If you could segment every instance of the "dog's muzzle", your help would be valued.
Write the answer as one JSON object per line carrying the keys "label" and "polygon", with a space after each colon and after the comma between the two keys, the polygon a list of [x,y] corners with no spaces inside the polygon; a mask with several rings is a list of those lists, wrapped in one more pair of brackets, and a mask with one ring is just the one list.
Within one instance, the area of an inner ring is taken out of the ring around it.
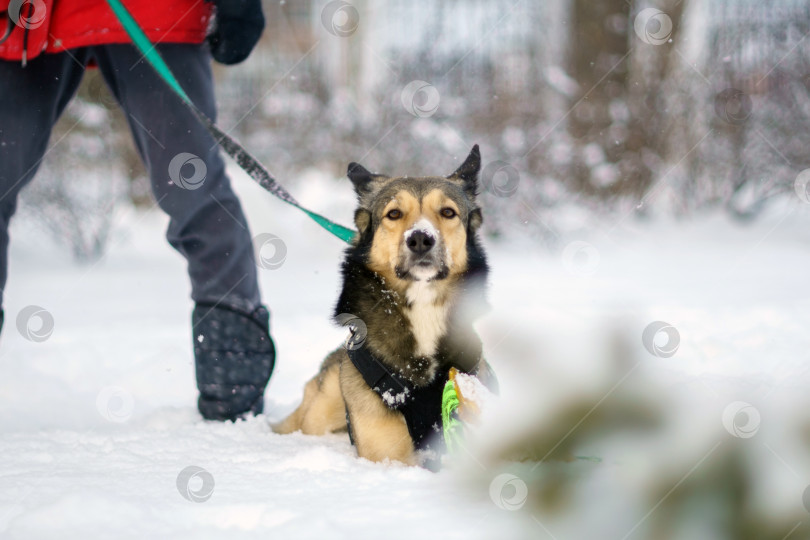
{"label": "dog's muzzle", "polygon": [[409,250],[414,254],[418,256],[424,255],[432,249],[436,243],[436,241],[434,237],[423,231],[415,231],[406,239],[406,244]]}
{"label": "dog's muzzle", "polygon": [[447,276],[447,266],[442,256],[441,241],[429,231],[416,229],[412,231],[405,237],[403,254],[397,267],[397,275],[402,279],[429,280],[441,279]]}

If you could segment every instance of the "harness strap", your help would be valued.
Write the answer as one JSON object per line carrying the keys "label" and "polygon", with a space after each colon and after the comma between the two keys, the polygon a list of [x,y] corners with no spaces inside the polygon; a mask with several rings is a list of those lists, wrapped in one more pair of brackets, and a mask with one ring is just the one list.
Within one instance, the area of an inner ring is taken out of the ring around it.
{"label": "harness strap", "polygon": [[411,381],[389,370],[371,354],[367,347],[363,346],[357,349],[351,349],[347,351],[350,359],[362,376],[367,385],[380,396],[386,406],[403,414],[410,434],[417,450],[430,450],[440,453],[444,451],[444,442],[440,436],[442,427],[442,394],[448,378],[448,372],[441,372],[426,386],[418,387]]}

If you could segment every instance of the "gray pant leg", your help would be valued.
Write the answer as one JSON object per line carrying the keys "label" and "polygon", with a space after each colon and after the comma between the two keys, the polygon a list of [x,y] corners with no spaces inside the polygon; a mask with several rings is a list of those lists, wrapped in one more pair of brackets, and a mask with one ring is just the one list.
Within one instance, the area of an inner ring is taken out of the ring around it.
{"label": "gray pant leg", "polygon": [[20,62],[0,60],[0,303],[1,307],[7,278],[9,236],[8,231],[9,222],[16,209],[18,193],[34,176],[45,154],[52,127],[77,89],[82,77],[87,53],[85,49],[72,51],[72,57],[66,53],[40,55],[23,68]]}
{"label": "gray pant leg", "polygon": [[[250,313],[261,303],[251,236],[240,204],[225,173],[224,163],[215,141],[131,45],[109,45],[91,48],[105,79],[125,112],[138,149],[149,172],[152,186],[158,204],[171,218],[167,233],[168,242],[187,259],[193,299],[197,303],[222,305]],[[160,44],[157,49],[184,89],[200,110],[213,119],[216,113],[209,53],[204,45]]]}

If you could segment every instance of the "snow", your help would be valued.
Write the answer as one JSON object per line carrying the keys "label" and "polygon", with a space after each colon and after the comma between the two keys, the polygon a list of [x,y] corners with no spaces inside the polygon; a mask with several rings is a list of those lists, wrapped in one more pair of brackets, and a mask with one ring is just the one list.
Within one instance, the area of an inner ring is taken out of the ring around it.
{"label": "snow", "polygon": [[[382,398],[389,406],[393,406],[397,404],[405,404],[407,396],[409,392],[408,388],[404,388],[402,392],[392,394],[390,390],[387,390],[381,394],[380,394]],[[379,388],[375,387],[375,391],[379,392]]]}
{"label": "snow", "polygon": [[[521,476],[463,461],[438,473],[391,463],[376,464],[358,458],[346,435],[274,435],[267,426],[292,411],[323,357],[344,339],[346,330],[329,323],[339,284],[338,266],[343,246],[293,209],[273,199],[232,170],[254,234],[271,233],[283,239],[289,252],[283,266],[260,272],[262,291],[272,311],[272,330],[278,349],[277,367],[266,396],[266,415],[234,424],[204,423],[196,413],[189,292],[184,262],[162,239],[167,220],[159,211],[118,213],[110,253],[96,264],[74,265],[67,253],[24,228],[14,227],[0,366],[0,538],[315,538],[422,538],[545,538],[566,529],[554,520],[523,509]],[[519,238],[487,246],[493,269],[490,298],[494,310],[478,324],[487,357],[502,379],[501,399],[510,421],[501,418],[480,453],[524,428],[560,400],[599,391],[603,371],[575,361],[557,363],[558,371],[538,373],[517,354],[523,344],[547,357],[579,351],[594,351],[606,327],[626,329],[645,362],[642,369],[668,388],[699,400],[675,422],[686,436],[628,450],[627,444],[589,450],[611,464],[577,463],[564,466],[605,472],[583,483],[592,495],[578,498],[592,528],[607,518],[622,536],[633,524],[621,505],[638,504],[648,448],[678,447],[688,467],[700,458],[702,425],[720,425],[727,406],[753,402],[777,441],[790,439],[787,428],[773,421],[773,409],[751,398],[769,396],[775,405],[810,383],[810,304],[806,276],[810,263],[810,207],[793,198],[778,204],[758,222],[743,228],[714,215],[682,222],[622,220],[591,231],[589,236],[561,237],[558,253]],[[785,493],[799,501],[810,471],[794,445],[770,445],[796,474],[795,478],[763,447],[757,446],[769,475],[762,504],[776,505]],[[351,187],[312,173],[296,192],[304,203],[345,224],[351,223]],[[672,358],[655,358],[642,349],[642,329],[655,320],[676,326],[681,342]],[[27,341],[17,329],[16,315],[28,305],[43,306],[54,318],[53,334],[43,342]],[[210,488],[202,474],[178,488],[178,475],[189,466],[201,467],[214,480],[210,499],[195,503],[188,499]],[[625,497],[605,492],[608,478],[624,476]],[[518,406],[531,387],[540,388],[528,411]]]}
{"label": "snow", "polygon": [[486,408],[492,399],[495,399],[494,395],[485,387],[477,377],[460,372],[455,376],[455,383],[458,388],[461,397],[464,401],[472,404],[475,408],[479,409]]}
{"label": "snow", "polygon": [[404,235],[406,240],[408,240],[412,234],[418,231],[422,232],[432,239],[437,237],[438,233],[435,227],[431,221],[425,218],[423,218],[418,221],[414,223],[412,227],[405,231]]}

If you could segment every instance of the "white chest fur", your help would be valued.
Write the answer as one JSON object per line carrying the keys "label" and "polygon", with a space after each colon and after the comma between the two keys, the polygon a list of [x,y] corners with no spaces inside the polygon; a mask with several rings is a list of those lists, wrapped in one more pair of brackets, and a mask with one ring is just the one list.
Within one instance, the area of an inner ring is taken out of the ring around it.
{"label": "white chest fur", "polygon": [[410,320],[411,326],[416,342],[416,354],[430,357],[435,354],[439,339],[445,334],[447,326],[447,319],[448,307],[445,302],[436,303],[436,292],[432,283],[424,281],[415,281],[408,289],[406,293],[410,306],[407,314]]}

